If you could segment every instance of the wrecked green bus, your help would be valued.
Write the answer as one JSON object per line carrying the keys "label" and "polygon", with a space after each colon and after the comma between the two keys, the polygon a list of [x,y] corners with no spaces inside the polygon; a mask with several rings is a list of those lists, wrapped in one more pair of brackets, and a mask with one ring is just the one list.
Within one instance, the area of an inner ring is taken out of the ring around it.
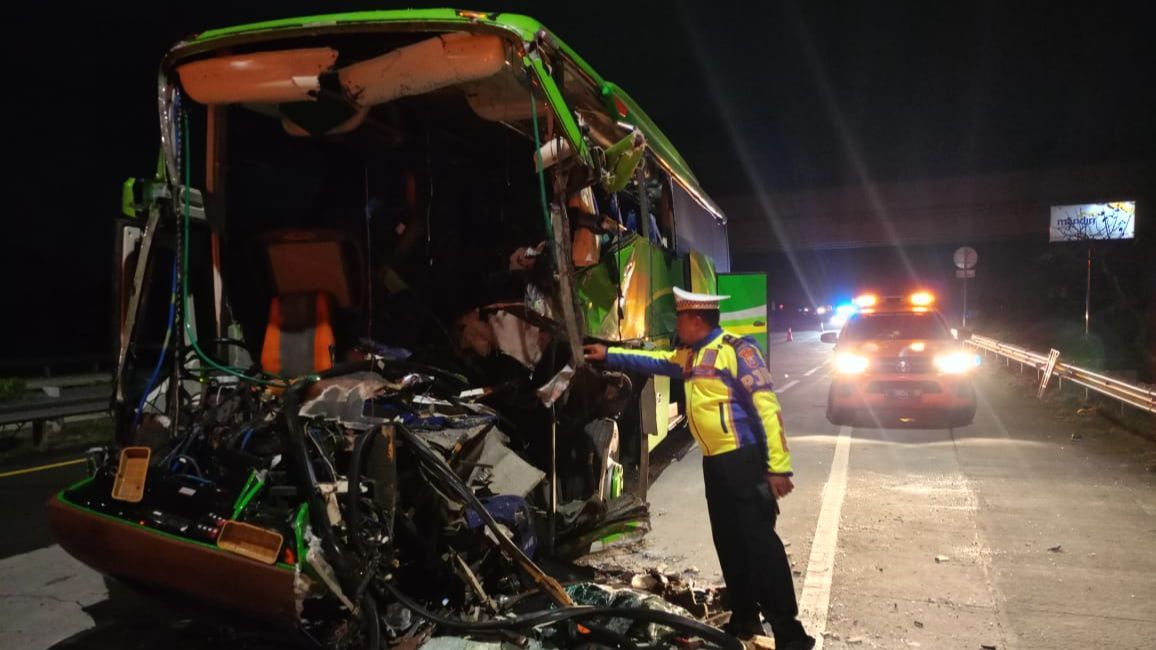
{"label": "wrecked green bus", "polygon": [[591,610],[537,564],[535,557],[573,558],[608,540],[630,538],[646,528],[645,491],[649,451],[681,417],[677,386],[584,365],[580,346],[591,340],[667,346],[674,332],[673,284],[711,293],[730,265],[725,218],[663,134],[620,87],[604,79],[549,30],[525,16],[432,9],[355,13],[274,21],[203,32],[171,48],[157,77],[161,154],[156,176],[127,181],[118,237],[119,351],[114,402],[117,444],[93,455],[92,476],[50,502],[52,527],[63,548],[103,573],[257,616],[292,622],[329,646],[377,647],[422,625],[430,635],[504,630],[563,647],[577,620],[589,630],[610,614],[663,625],[639,628],[726,645],[715,629],[671,612]]}

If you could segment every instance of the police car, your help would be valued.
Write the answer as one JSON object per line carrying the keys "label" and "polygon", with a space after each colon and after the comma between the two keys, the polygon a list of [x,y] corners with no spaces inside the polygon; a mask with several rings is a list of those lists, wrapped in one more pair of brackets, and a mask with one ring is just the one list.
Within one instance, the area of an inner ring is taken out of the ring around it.
{"label": "police car", "polygon": [[839,333],[827,332],[820,337],[824,342],[835,343],[834,378],[828,396],[827,419],[834,424],[841,425],[867,420],[882,424],[896,419],[903,423],[943,423],[955,427],[971,424],[976,410],[976,395],[971,376],[979,362],[977,356],[963,347],[944,318],[934,307],[934,297],[930,292],[920,291],[906,296],[863,295],[855,299],[856,312],[849,317]]}

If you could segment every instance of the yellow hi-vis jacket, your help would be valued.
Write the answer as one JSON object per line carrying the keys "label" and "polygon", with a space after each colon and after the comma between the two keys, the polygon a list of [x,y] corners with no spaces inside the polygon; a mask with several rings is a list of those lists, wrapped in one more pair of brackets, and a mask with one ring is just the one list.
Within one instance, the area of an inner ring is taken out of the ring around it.
{"label": "yellow hi-vis jacket", "polygon": [[607,364],[610,368],[646,374],[671,376],[684,379],[689,427],[705,456],[722,454],[750,445],[757,445],[765,456],[767,473],[792,476],[790,453],[783,427],[780,405],[774,392],[770,373],[757,345],[752,339],[736,337],[716,328],[696,345],[679,347],[671,351],[648,351],[611,347],[607,353]]}

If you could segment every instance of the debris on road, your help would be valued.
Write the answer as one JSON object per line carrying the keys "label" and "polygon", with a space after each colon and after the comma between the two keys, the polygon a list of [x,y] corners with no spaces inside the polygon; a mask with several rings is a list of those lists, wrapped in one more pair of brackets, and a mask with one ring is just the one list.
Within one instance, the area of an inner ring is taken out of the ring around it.
{"label": "debris on road", "polygon": [[629,585],[635,590],[648,592],[664,600],[685,610],[698,619],[712,620],[728,611],[725,605],[726,587],[701,587],[695,584],[694,580],[675,573],[664,573],[657,568],[653,568],[643,575],[615,568],[597,568],[596,573],[598,582],[607,585]]}

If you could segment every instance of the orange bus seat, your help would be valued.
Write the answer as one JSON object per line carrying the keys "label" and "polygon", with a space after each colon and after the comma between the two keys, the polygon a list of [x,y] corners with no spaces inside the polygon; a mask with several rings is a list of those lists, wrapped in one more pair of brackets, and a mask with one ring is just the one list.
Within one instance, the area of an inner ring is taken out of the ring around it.
{"label": "orange bus seat", "polygon": [[329,294],[321,292],[308,292],[273,297],[261,357],[262,368],[268,373],[291,377],[322,371],[332,367],[335,338],[330,317],[331,310]]}

